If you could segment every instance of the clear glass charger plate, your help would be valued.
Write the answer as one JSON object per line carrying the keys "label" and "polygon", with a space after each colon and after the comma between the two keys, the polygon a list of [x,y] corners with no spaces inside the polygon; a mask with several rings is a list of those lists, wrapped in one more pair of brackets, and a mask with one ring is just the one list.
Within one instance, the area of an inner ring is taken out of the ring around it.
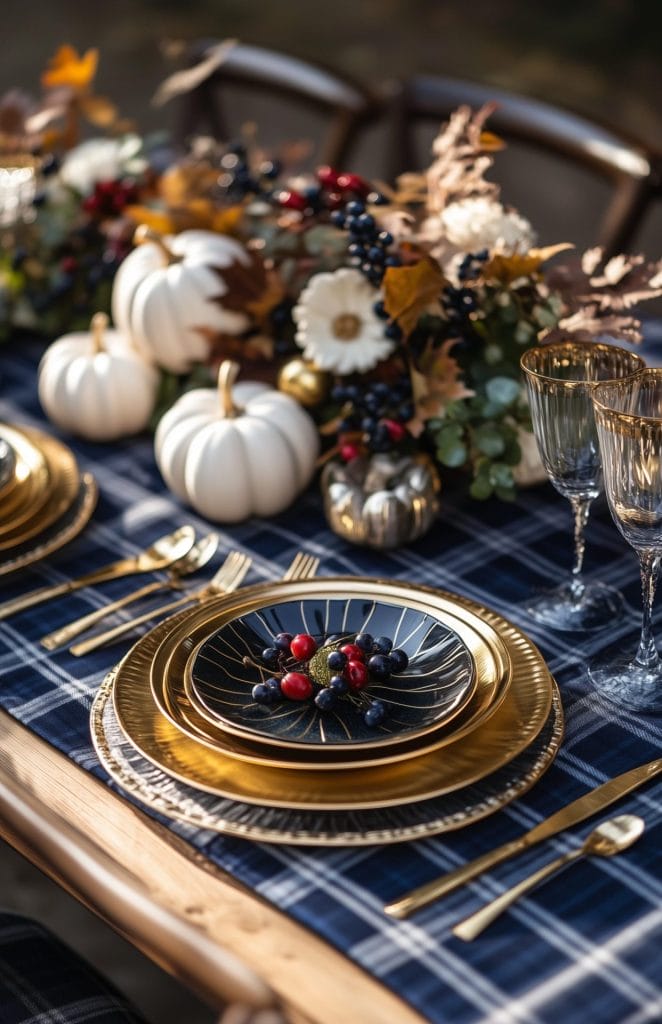
{"label": "clear glass charger plate", "polygon": [[36,563],[58,551],[77,537],[89,522],[96,506],[98,497],[98,488],[92,475],[84,472],[81,477],[78,492],[73,502],[52,526],[44,530],[30,541],[12,548],[8,554],[0,555],[0,577],[8,575]]}
{"label": "clear glass charger plate", "polygon": [[43,504],[37,502],[31,515],[23,522],[13,521],[12,528],[6,529],[0,538],[0,551],[11,552],[17,547],[37,537],[61,518],[75,501],[80,489],[80,474],[75,456],[68,446],[37,429],[25,427],[13,432],[17,437],[21,434],[34,449],[42,455],[46,466],[48,483]]}
{"label": "clear glass charger plate", "polygon": [[[422,608],[433,601],[435,618],[448,624],[470,653],[474,669],[474,678],[469,700],[435,726],[411,737],[386,732],[356,746],[325,744],[305,745],[278,740],[271,744],[256,743],[251,735],[227,730],[211,716],[201,715],[190,695],[191,674],[190,667],[195,651],[189,655],[190,637],[180,635],[179,629],[160,631],[161,640],[152,661],[150,680],[155,703],[164,715],[179,729],[193,739],[229,756],[255,764],[298,769],[330,770],[390,763],[441,747],[469,732],[495,711],[505,696],[511,678],[512,664],[501,638],[487,622],[464,607],[461,611],[438,595],[420,594],[419,599]],[[263,600],[272,600],[276,584],[259,587]],[[331,584],[324,581],[317,585],[325,589]],[[393,591],[400,585],[390,584]]]}
{"label": "clear glass charger plate", "polygon": [[[435,796],[466,786],[504,765],[531,743],[548,718],[554,685],[541,653],[523,633],[500,616],[471,601],[425,587],[408,588],[447,600],[485,616],[504,642],[512,665],[512,681],[499,708],[482,724],[440,751],[430,751],[393,764],[333,771],[272,768],[242,762],[207,747],[181,732],[161,713],[154,700],[149,683],[152,662],[160,640],[158,629],[142,638],[119,665],[112,691],[116,715],[129,740],[145,757],[172,776],[201,789],[242,802],[323,810],[386,806]],[[341,590],[356,584],[374,592],[380,581],[341,577],[264,586],[229,595],[162,625],[192,649],[209,628],[209,616],[231,616],[263,600],[265,588],[282,588],[288,597],[315,586]],[[393,584],[382,580],[385,589]]]}
{"label": "clear glass charger plate", "polygon": [[196,827],[255,841],[295,845],[340,846],[365,846],[410,841],[463,828],[498,811],[535,785],[553,761],[562,741],[564,724],[561,698],[555,683],[551,683],[551,710],[541,730],[529,745],[509,763],[471,784],[444,795],[391,807],[345,811],[324,811],[269,807],[221,798],[173,778],[144,757],[125,736],[116,719],[112,696],[118,666],[105,679],[94,701],[91,718],[92,738],[102,765],[113,780],[125,793],[155,812]]}

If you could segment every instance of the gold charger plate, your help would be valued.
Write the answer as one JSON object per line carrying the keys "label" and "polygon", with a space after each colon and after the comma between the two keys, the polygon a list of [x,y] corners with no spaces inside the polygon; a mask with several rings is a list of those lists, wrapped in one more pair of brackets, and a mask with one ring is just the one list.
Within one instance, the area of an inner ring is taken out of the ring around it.
{"label": "gold charger plate", "polygon": [[[118,666],[106,676],[94,699],[90,720],[93,742],[101,763],[114,781],[128,794],[155,812],[203,829],[254,841],[293,845],[348,847],[389,844],[419,839],[464,828],[500,810],[532,788],[551,765],[562,742],[564,725],[562,704],[558,688],[553,684],[551,712],[542,729],[530,745],[509,763],[475,783],[438,797],[385,808],[343,811],[294,810],[243,803],[218,797],[172,778],[142,756],[125,736],[117,721],[111,697]],[[145,642],[152,642],[150,633]]]}
{"label": "gold charger plate", "polygon": [[60,441],[34,428],[26,428],[21,429],[27,439],[45,458],[48,474],[49,483],[46,500],[23,524],[14,526],[11,530],[6,530],[0,539],[0,551],[7,551],[36,537],[51,526],[62,517],[75,500],[80,488],[80,475],[76,459],[72,451]]}
{"label": "gold charger plate", "polygon": [[83,473],[78,493],[74,501],[61,518],[49,528],[40,533],[35,539],[12,549],[9,557],[4,558],[0,557],[0,578],[34,564],[58,551],[80,534],[89,521],[95,509],[98,497],[98,488],[92,474]]}
{"label": "gold charger plate", "polygon": [[[269,768],[239,761],[212,750],[181,733],[156,707],[149,685],[150,668],[155,650],[152,633],[136,644],[119,667],[113,689],[114,710],[129,740],[146,758],[173,777],[214,794],[234,800],[266,806],[325,810],[382,807],[429,798],[466,786],[506,764],[532,742],[549,716],[554,683],[540,652],[524,634],[500,616],[471,601],[423,587],[411,588],[398,584],[405,601],[409,589],[432,595],[478,614],[498,632],[512,663],[512,681],[499,708],[481,725],[441,750],[425,753],[394,764],[334,771]],[[323,587],[338,594],[355,585],[374,595],[376,587],[388,588],[395,585],[385,581],[329,578],[249,588],[186,614],[174,631],[187,637],[191,650],[210,625],[263,602],[268,590],[298,592],[307,587]]]}
{"label": "gold charger plate", "polygon": [[16,461],[12,483],[3,490],[0,502],[0,540],[17,529],[40,512],[48,499],[50,480],[49,470],[45,456],[38,446],[34,444],[23,430],[11,427],[3,422],[0,426],[0,434],[12,447],[16,456]]}
{"label": "gold charger plate", "polygon": [[[190,666],[196,651],[187,656],[187,643],[178,642],[176,630],[167,633],[154,654],[150,676],[153,697],[159,709],[178,728],[193,739],[236,759],[272,767],[289,767],[296,770],[330,770],[365,767],[391,763],[443,746],[466,734],[487,718],[503,700],[511,677],[511,661],[501,639],[492,627],[468,609],[463,609],[461,619],[457,614],[457,606],[451,609],[435,595],[434,604],[435,615],[448,624],[466,645],[471,654],[474,665],[475,688],[466,704],[454,715],[421,736],[369,747],[364,744],[352,752],[316,745],[310,752],[295,744],[268,745],[253,743],[251,737],[231,733],[209,717],[201,715],[192,699]],[[267,585],[266,594],[273,593],[273,585]]]}

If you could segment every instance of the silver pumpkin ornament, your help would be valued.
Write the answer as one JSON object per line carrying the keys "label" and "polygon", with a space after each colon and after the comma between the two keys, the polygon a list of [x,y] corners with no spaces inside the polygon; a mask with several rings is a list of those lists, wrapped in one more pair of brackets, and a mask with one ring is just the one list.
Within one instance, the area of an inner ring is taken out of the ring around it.
{"label": "silver pumpkin ornament", "polygon": [[414,541],[428,531],[438,513],[440,484],[438,475],[431,461],[423,457],[397,457],[381,454],[368,458],[358,457],[347,463],[332,460],[323,470],[321,481],[326,517],[331,528],[336,534],[353,543],[381,549],[392,548]]}

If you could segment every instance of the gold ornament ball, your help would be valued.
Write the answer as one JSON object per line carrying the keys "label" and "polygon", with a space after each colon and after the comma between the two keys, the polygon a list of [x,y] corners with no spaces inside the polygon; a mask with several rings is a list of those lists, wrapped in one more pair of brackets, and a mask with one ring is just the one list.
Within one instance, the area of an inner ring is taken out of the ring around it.
{"label": "gold ornament ball", "polygon": [[279,390],[295,399],[304,407],[311,408],[319,404],[328,396],[332,381],[331,375],[300,358],[294,358],[283,365],[278,375],[277,385]]}

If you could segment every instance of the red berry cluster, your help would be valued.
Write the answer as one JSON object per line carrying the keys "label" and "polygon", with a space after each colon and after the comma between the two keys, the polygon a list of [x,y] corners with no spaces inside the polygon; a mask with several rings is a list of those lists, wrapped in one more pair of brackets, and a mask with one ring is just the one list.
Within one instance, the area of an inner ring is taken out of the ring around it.
{"label": "red berry cluster", "polygon": [[99,219],[115,217],[123,211],[127,205],[136,201],[138,193],[135,185],[132,181],[113,180],[97,182],[93,192],[82,203],[83,208],[86,212]]}

